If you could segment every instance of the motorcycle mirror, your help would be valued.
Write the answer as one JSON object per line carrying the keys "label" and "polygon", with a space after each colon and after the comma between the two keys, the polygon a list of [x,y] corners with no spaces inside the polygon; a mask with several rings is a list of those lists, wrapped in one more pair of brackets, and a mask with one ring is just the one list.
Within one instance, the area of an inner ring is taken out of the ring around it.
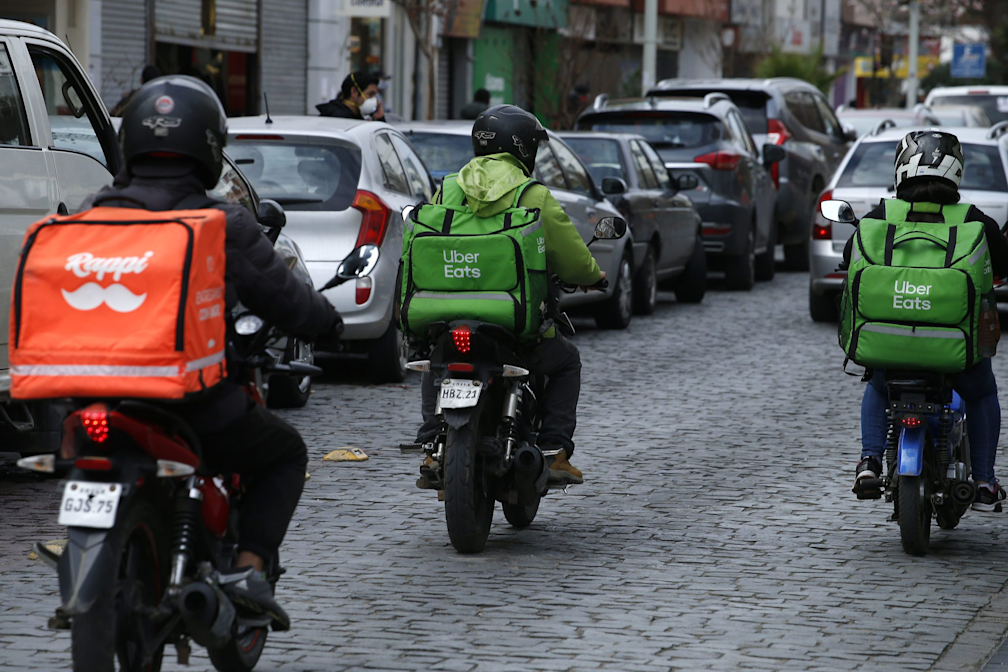
{"label": "motorcycle mirror", "polygon": [[337,270],[337,277],[344,280],[352,279],[358,277],[362,277],[370,274],[376,265],[379,257],[379,249],[377,245],[371,244],[365,244],[357,248],[348,255],[341,263]]}
{"label": "motorcycle mirror", "polygon": [[854,223],[856,220],[853,209],[847,202],[840,200],[826,200],[821,203],[820,208],[820,212],[825,219],[832,222],[843,223]]}
{"label": "motorcycle mirror", "polygon": [[412,205],[407,205],[409,206],[404,207],[402,211],[402,218],[405,223],[410,217],[412,213],[415,208],[416,207]]}
{"label": "motorcycle mirror", "polygon": [[269,199],[261,199],[259,204],[257,217],[260,224],[270,229],[279,229],[285,226],[286,222],[286,217],[282,206],[276,201]]}
{"label": "motorcycle mirror", "polygon": [[604,240],[619,239],[625,235],[627,228],[627,223],[622,217],[605,217],[600,219],[595,228],[594,235],[595,239]]}

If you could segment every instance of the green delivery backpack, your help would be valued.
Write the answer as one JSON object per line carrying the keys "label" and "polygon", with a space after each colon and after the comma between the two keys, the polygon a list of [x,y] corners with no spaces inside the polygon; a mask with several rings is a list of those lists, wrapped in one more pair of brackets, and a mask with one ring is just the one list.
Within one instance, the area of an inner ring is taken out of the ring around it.
{"label": "green delivery backpack", "polygon": [[[856,230],[849,268],[841,302],[838,339],[849,360],[869,368],[917,369],[951,373],[961,372],[978,361],[978,328],[982,296],[992,291],[993,274],[982,222],[965,222],[970,204],[940,205],[887,199],[884,203],[886,220],[863,219]],[[942,213],[944,224],[907,222],[909,212]]]}
{"label": "green delivery backpack", "polygon": [[545,235],[539,209],[518,207],[522,192],[536,182],[530,181],[516,190],[514,203],[507,210],[490,217],[478,217],[465,203],[465,195],[452,174],[443,179],[439,202],[423,204],[414,209],[405,224],[400,272],[400,329],[412,338],[424,338],[430,323],[469,319],[496,324],[512,331],[525,340],[539,335],[547,300]]}

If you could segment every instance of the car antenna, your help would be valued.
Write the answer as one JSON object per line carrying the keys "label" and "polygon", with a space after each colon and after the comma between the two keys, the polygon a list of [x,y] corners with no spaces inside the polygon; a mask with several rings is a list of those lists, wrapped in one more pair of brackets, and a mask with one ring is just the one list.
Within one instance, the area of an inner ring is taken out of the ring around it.
{"label": "car antenna", "polygon": [[266,113],[266,117],[265,124],[272,124],[273,122],[270,116],[268,104],[268,96],[264,91],[264,97]]}

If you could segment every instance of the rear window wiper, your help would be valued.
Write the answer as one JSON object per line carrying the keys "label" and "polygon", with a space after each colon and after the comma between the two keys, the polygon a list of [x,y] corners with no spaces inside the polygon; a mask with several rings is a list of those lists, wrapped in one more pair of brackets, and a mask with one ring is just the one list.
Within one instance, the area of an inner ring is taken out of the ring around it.
{"label": "rear window wiper", "polygon": [[271,199],[282,205],[287,205],[310,204],[321,203],[325,201],[325,199],[321,197],[309,195],[298,195],[296,196],[270,196]]}

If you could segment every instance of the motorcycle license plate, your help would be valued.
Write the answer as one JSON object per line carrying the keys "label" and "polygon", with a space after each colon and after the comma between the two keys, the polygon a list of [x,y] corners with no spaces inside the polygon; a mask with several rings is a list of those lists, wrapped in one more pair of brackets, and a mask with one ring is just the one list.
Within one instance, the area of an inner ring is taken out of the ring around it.
{"label": "motorcycle license plate", "polygon": [[441,408],[466,408],[476,406],[483,386],[479,381],[454,379],[448,379],[441,382],[440,403]]}
{"label": "motorcycle license plate", "polygon": [[66,484],[60,508],[58,524],[68,526],[107,529],[113,527],[122,490],[121,483],[100,483],[71,481]]}

